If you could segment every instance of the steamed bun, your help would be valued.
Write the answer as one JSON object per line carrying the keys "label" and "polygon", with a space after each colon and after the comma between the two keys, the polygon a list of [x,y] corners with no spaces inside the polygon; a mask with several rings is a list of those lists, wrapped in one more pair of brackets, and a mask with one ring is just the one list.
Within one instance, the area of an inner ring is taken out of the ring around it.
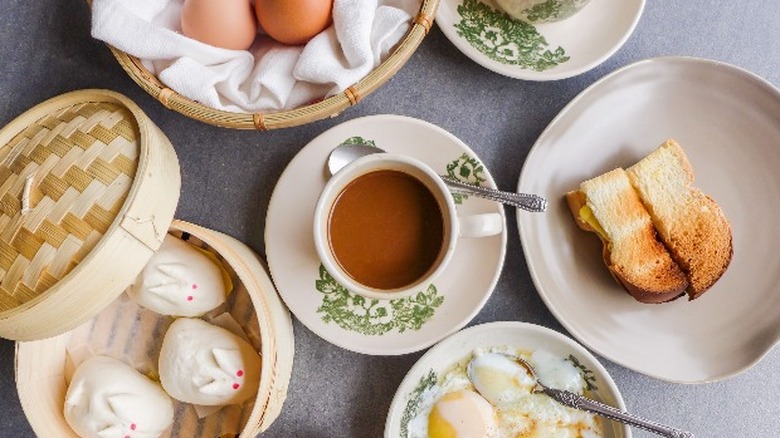
{"label": "steamed bun", "polygon": [[248,342],[227,330],[199,319],[179,318],[170,326],[164,338],[159,358],[159,373],[162,386],[169,395],[178,400],[198,405],[215,406],[241,403],[255,394],[259,386],[261,362],[259,355]]}
{"label": "steamed bun", "polygon": [[201,315],[224,303],[228,291],[224,281],[222,269],[201,250],[171,235],[166,235],[162,245],[146,265],[128,291],[128,295],[140,305],[159,314],[165,315],[193,317]]}
{"label": "steamed bun", "polygon": [[123,362],[109,357],[97,356],[84,361],[76,370],[66,393],[64,412],[65,419],[76,434],[83,438],[157,438],[171,425],[174,415],[173,402],[160,386]]}

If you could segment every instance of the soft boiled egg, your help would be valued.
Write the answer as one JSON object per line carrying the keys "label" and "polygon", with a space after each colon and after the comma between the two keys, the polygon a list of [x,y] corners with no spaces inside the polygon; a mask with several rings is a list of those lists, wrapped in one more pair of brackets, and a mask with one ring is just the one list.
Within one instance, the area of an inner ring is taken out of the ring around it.
{"label": "soft boiled egg", "polygon": [[[601,425],[592,414],[572,409],[558,403],[546,395],[534,392],[535,381],[526,368],[505,354],[494,352],[475,354],[468,365],[467,370],[469,378],[474,387],[495,409],[502,436],[514,436],[546,438],[561,437],[601,437]],[[568,390],[582,395],[584,389],[584,380],[579,370],[570,362],[546,352],[538,351],[528,357],[522,356],[531,362],[542,381],[549,386]]]}
{"label": "soft boiled egg", "polygon": [[520,437],[527,438],[601,438],[603,433],[600,419],[593,414],[567,407],[557,402],[545,394],[534,392],[536,383],[526,368],[516,362],[515,357],[520,357],[531,363],[541,381],[548,386],[582,394],[587,390],[586,377],[573,359],[563,358],[542,349],[531,351],[504,346],[478,349],[466,358],[456,363],[437,379],[435,384],[421,393],[416,403],[419,408],[408,422],[405,438],[475,437],[484,438]]}
{"label": "soft boiled egg", "polygon": [[445,394],[435,402],[428,417],[428,438],[490,438],[495,437],[497,432],[496,415],[491,405],[481,395],[469,390],[462,390]]}
{"label": "soft boiled egg", "polygon": [[531,393],[535,385],[535,381],[523,367],[506,355],[498,353],[488,353],[475,356],[469,363],[467,372],[470,380],[479,393],[495,406],[500,406],[514,403]]}
{"label": "soft boiled egg", "polygon": [[570,361],[555,355],[545,350],[537,350],[531,355],[530,362],[532,363],[540,381],[547,386],[580,394],[584,393],[585,387],[585,383],[582,375],[579,369]]}

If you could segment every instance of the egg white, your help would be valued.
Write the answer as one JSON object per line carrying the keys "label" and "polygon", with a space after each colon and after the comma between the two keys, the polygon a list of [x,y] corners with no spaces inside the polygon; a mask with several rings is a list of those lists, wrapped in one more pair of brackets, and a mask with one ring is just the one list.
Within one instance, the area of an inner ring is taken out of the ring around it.
{"label": "egg white", "polygon": [[462,364],[458,364],[451,370],[443,375],[437,385],[425,391],[421,395],[420,404],[421,408],[417,415],[410,420],[407,427],[408,431],[408,438],[428,438],[428,418],[433,407],[437,400],[447,393],[468,389],[473,391],[473,386],[466,375]]}
{"label": "egg white", "polygon": [[489,361],[478,361],[486,367],[480,373],[497,386],[480,393],[469,378],[467,370],[468,364],[474,357],[496,352],[522,357],[532,364],[542,382],[549,386],[581,394],[585,392],[586,384],[580,370],[571,362],[544,350],[529,351],[506,347],[495,347],[488,349],[479,349],[444,373],[437,384],[422,394],[418,414],[408,422],[408,438],[428,438],[428,418],[436,401],[447,393],[463,390],[470,390],[482,394],[494,407],[498,421],[499,429],[495,438],[522,436],[529,438],[599,438],[603,436],[601,421],[595,415],[563,406],[544,394],[532,393],[529,376],[517,375],[509,378],[500,374],[514,372],[499,361],[494,364]]}
{"label": "egg white", "polygon": [[547,386],[580,394],[583,394],[585,387],[585,383],[580,371],[572,362],[563,358],[557,356],[545,350],[538,350],[533,352],[530,357],[530,361],[537,373],[539,380]]}

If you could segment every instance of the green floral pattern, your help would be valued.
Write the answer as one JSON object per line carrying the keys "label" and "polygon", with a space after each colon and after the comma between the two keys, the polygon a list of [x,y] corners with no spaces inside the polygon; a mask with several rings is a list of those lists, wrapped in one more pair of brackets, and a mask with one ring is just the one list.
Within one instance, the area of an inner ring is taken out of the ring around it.
{"label": "green floral pattern", "polygon": [[350,292],[336,281],[327,271],[324,266],[320,264],[319,273],[319,278],[315,283],[316,290],[323,294],[323,301],[316,311],[323,314],[322,319],[325,323],[334,323],[343,329],[360,333],[366,335],[382,335],[392,330],[402,333],[408,330],[418,330],[429,320],[433,317],[436,309],[444,303],[444,297],[438,294],[436,287],[432,284],[425,291],[421,291],[412,296],[393,300],[383,300],[369,299]]}
{"label": "green floral pattern", "polygon": [[[480,186],[486,180],[484,176],[484,165],[475,158],[469,157],[465,152],[457,159],[453,161],[446,166],[447,175],[453,178],[459,179],[465,182]],[[453,193],[452,195],[455,203],[459,205],[468,199],[468,195],[463,194]]]}
{"label": "green floral pattern", "polygon": [[579,369],[584,381],[586,385],[586,390],[590,391],[594,391],[598,389],[595,383],[596,380],[595,375],[592,370],[589,369],[584,365],[573,355],[569,355],[566,359]]}
{"label": "green floral pattern", "polygon": [[419,382],[410,395],[409,400],[406,405],[401,419],[400,430],[401,434],[400,436],[404,438],[408,436],[408,424],[419,412],[423,394],[429,389],[434,387],[438,379],[436,373],[431,369]]}
{"label": "green floral pattern", "polygon": [[562,47],[551,49],[545,38],[529,23],[514,19],[507,14],[499,11],[477,0],[464,0],[463,4],[457,6],[457,11],[462,20],[455,24],[458,35],[465,39],[475,48],[492,60],[505,64],[541,72],[555,67],[560,64],[567,62],[570,58]]}
{"label": "green floral pattern", "polygon": [[522,13],[529,22],[538,22],[557,21],[569,17],[581,9],[588,0],[548,0],[544,2],[536,4],[530,8],[523,10]]}
{"label": "green floral pattern", "polygon": [[362,137],[358,136],[354,136],[345,140],[342,144],[358,144],[367,145],[371,146],[376,147],[376,145],[374,141],[365,139]]}

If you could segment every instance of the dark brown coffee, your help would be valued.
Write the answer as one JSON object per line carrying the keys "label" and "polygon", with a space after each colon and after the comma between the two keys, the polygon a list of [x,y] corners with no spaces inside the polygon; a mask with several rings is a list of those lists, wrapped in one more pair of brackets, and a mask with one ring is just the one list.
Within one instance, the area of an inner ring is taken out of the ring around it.
{"label": "dark brown coffee", "polygon": [[339,195],[331,208],[328,229],[330,247],[338,264],[356,282],[375,289],[390,290],[406,287],[419,280],[431,270],[443,249],[444,227],[443,213],[433,193],[418,179],[404,172],[392,170],[379,170],[360,176],[346,186]]}

